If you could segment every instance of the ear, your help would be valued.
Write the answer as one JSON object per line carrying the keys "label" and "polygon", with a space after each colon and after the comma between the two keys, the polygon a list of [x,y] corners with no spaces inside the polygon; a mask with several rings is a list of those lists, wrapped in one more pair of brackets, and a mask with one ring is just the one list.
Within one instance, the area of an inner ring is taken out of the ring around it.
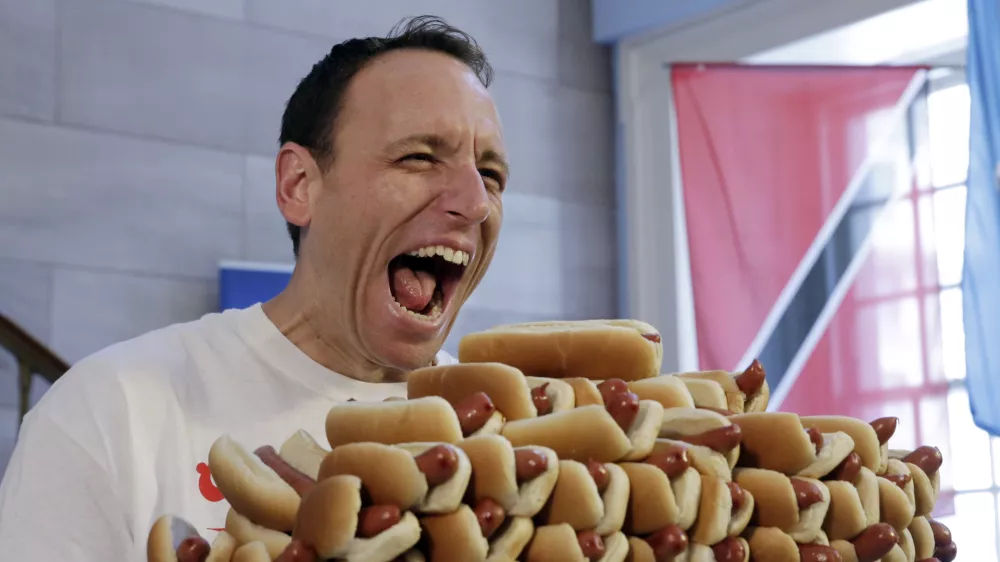
{"label": "ear", "polygon": [[280,149],[276,159],[275,169],[276,175],[276,198],[279,209],[287,222],[304,228],[309,226],[311,219],[311,206],[310,187],[321,183],[322,175],[317,163],[308,150],[300,145],[290,142],[284,144]]}

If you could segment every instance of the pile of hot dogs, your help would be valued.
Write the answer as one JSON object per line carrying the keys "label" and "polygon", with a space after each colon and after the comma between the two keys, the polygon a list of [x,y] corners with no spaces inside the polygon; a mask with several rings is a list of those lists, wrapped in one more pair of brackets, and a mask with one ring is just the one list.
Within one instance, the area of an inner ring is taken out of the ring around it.
{"label": "pile of hot dogs", "polygon": [[740,374],[720,371],[659,375],[661,348],[656,330],[643,323],[625,320],[509,325],[463,338],[457,365],[428,367],[409,374],[406,398],[378,403],[349,402],[332,407],[325,422],[329,450],[299,431],[276,450],[265,445],[253,453],[224,435],[213,446],[208,460],[217,485],[231,506],[225,529],[211,546],[185,521],[165,515],[155,523],[147,545],[150,561],[434,561],[747,562],[953,562],[957,550],[947,528],[930,518],[939,490],[940,451],[931,446],[905,452],[888,448],[898,420],[886,417],[869,423],[843,416],[801,417],[791,413],[766,412],[769,390],[762,366],[756,361]]}

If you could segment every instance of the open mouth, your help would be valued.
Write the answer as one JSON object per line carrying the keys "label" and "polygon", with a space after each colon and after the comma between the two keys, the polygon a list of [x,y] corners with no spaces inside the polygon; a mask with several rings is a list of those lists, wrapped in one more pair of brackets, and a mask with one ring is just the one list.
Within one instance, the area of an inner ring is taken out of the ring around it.
{"label": "open mouth", "polygon": [[399,255],[389,263],[388,274],[390,291],[397,305],[403,311],[415,318],[426,321],[433,321],[439,318],[450,301],[470,259],[467,252],[439,245],[425,247]]}

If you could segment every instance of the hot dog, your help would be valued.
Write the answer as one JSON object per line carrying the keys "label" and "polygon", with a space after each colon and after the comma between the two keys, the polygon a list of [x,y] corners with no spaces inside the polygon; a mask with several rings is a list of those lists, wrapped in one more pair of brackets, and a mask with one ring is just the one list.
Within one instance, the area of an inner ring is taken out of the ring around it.
{"label": "hot dog", "polygon": [[558,458],[555,452],[545,447],[538,446],[514,447],[504,438],[493,434],[467,438],[458,444],[470,460],[472,471],[472,477],[469,493],[474,500],[490,499],[497,502],[513,517],[533,517],[542,509],[552,492],[559,474]]}
{"label": "hot dog", "polygon": [[934,509],[940,490],[940,479],[939,470],[943,462],[940,450],[935,447],[923,446],[913,451],[893,450],[889,451],[890,460],[898,460],[906,464],[912,479],[916,515],[929,515]]}
{"label": "hot dog", "polygon": [[734,470],[734,480],[753,495],[756,500],[755,524],[762,527],[775,527],[786,533],[799,543],[814,543],[822,532],[822,526],[830,505],[830,495],[827,487],[817,480],[798,477],[788,477],[778,472],[762,469],[742,468]]}
{"label": "hot dog", "polygon": [[889,453],[888,442],[895,433],[899,420],[895,417],[884,417],[873,420],[870,424],[876,434],[880,448],[880,464],[876,474],[880,476],[884,474],[887,468],[887,462],[889,458]]}
{"label": "hot dog", "polygon": [[614,533],[606,537],[602,537],[594,531],[576,531],[568,524],[537,526],[534,537],[528,545],[525,558],[526,562],[622,562],[628,554],[629,546],[626,537],[620,533]]}
{"label": "hot dog", "polygon": [[709,410],[685,408],[672,408],[665,410],[659,434],[661,438],[683,441],[694,446],[689,452],[697,469],[703,473],[727,480],[731,480],[731,470],[735,465],[741,453],[742,428],[726,417]]}
{"label": "hot dog", "polygon": [[559,462],[559,477],[546,509],[539,516],[540,522],[545,525],[568,524],[577,531],[592,530],[601,536],[606,536],[621,530],[627,511],[630,487],[626,472],[618,465],[593,461],[582,463],[575,461],[564,460]]}
{"label": "hot dog", "polygon": [[426,542],[424,549],[430,562],[458,560],[467,560],[471,562],[485,561],[489,553],[489,542],[486,535],[495,533],[503,522],[497,522],[497,514],[504,518],[502,507],[488,499],[478,501],[475,508],[465,505],[460,506],[457,510],[449,514],[429,516],[421,519],[420,524],[423,529]]}
{"label": "hot dog", "polygon": [[906,465],[898,460],[890,459],[887,463],[886,474],[877,478],[878,482],[880,509],[880,521],[890,524],[900,535],[910,524],[915,514],[915,505],[912,478]]}
{"label": "hot dog", "polygon": [[[742,431],[742,448],[739,465],[744,467],[765,469],[780,472],[789,476],[799,474],[808,469],[819,472],[826,468],[823,458],[824,451],[821,447],[819,454],[813,438],[796,414],[780,412],[756,412],[735,415],[728,418],[733,423],[739,425]],[[836,450],[846,456],[851,450],[843,450],[842,444],[850,437],[850,433],[845,431],[843,435],[829,438],[824,437],[825,449],[829,454]],[[831,469],[842,461],[837,460]],[[773,446],[776,443],[781,443],[780,447]]]}
{"label": "hot dog", "polygon": [[803,428],[819,430],[823,434],[831,434],[842,432],[850,436],[854,444],[854,451],[860,457],[861,465],[876,473],[884,472],[884,467],[879,437],[872,425],[856,419],[845,416],[804,416],[799,418]]}
{"label": "hot dog", "polygon": [[953,539],[949,528],[943,524],[937,521],[928,519],[928,522],[932,530],[933,539],[935,544],[934,555],[940,562],[953,562],[957,555],[957,547]]}
{"label": "hot dog", "polygon": [[147,542],[147,561],[152,562],[229,562],[236,547],[236,542],[227,532],[220,532],[211,545],[205,540],[191,524],[181,518],[166,515],[157,519],[152,526]]}
{"label": "hot dog", "polygon": [[682,379],[671,375],[661,375],[656,377],[628,382],[628,388],[642,400],[653,400],[658,402],[666,408],[695,408],[695,403],[693,397]]}
{"label": "hot dog", "polygon": [[292,536],[313,549],[322,559],[339,558],[377,562],[388,562],[407,551],[418,542],[421,532],[416,517],[411,513],[401,511],[398,506],[388,504],[363,506],[361,497],[362,481],[353,475],[337,475],[319,481],[302,500]]}
{"label": "hot dog", "polygon": [[692,542],[702,545],[715,545],[723,541],[728,537],[735,537],[742,533],[748,525],[755,510],[756,501],[754,491],[747,488],[736,482],[727,482],[713,476],[701,475],[702,484],[698,516],[690,533]]}
{"label": "hot dog", "polygon": [[700,460],[698,450],[705,449],[682,442],[664,439],[658,439],[651,454],[643,462],[656,466],[669,478],[674,501],[677,507],[676,523],[683,529],[690,529],[698,515],[701,495],[701,477],[698,468]]}
{"label": "hot dog", "polygon": [[326,431],[329,444],[332,448],[351,443],[371,442],[391,445],[400,443],[423,442],[457,443],[464,437],[457,413],[446,400],[440,397],[427,397],[417,399],[372,403],[355,402],[339,404],[331,408],[326,417]]}
{"label": "hot dog", "polygon": [[842,562],[841,555],[831,546],[824,536],[820,535],[815,542],[803,544],[797,542],[791,537],[779,529],[772,527],[758,527],[749,529],[747,534],[750,552],[750,560],[757,562]]}
{"label": "hot dog", "polygon": [[547,322],[528,323],[500,326],[481,332],[466,335],[459,343],[459,359],[462,363],[497,362],[513,366],[528,375],[555,378],[579,377],[600,380],[617,377],[628,381],[657,376],[662,360],[662,345],[658,332],[651,325],[635,320],[588,320],[581,321]]}
{"label": "hot dog", "polygon": [[849,541],[845,540],[833,540],[829,544],[837,550],[844,562],[876,562],[882,559],[896,548],[899,541],[899,535],[889,524],[879,523],[869,527],[860,534]]}
{"label": "hot dog", "polygon": [[746,562],[749,558],[751,551],[745,539],[738,537],[728,537],[711,546],[694,543],[696,544],[691,544],[689,562]]}
{"label": "hot dog", "polygon": [[465,363],[423,368],[410,372],[407,377],[407,394],[410,399],[438,396],[444,398],[458,410],[460,419],[471,411],[467,406],[476,402],[470,398],[480,393],[485,394],[496,408],[490,412],[487,421],[480,422],[480,427],[470,427],[463,423],[464,434],[468,436],[488,425],[487,433],[496,433],[503,421],[537,417],[538,413],[528,382],[520,370],[507,364],[487,363]]}
{"label": "hot dog", "polygon": [[301,499],[299,493],[277,472],[256,455],[251,453],[226,434],[214,442],[209,452],[209,466],[216,485],[234,509],[254,522],[267,528],[280,531],[292,530]]}
{"label": "hot dog", "polygon": [[835,471],[824,478],[823,482],[830,494],[830,507],[823,528],[830,540],[850,540],[870,526],[880,521],[879,483],[874,473],[866,467],[860,466],[860,460],[857,461],[857,469],[853,468],[855,461],[849,456],[850,461],[845,458],[846,470]]}
{"label": "hot dog", "polygon": [[639,411],[627,432],[623,430],[604,407],[594,405],[581,407],[532,419],[526,419],[508,422],[501,433],[515,446],[540,445],[554,450],[560,458],[585,462],[592,458],[600,462],[613,462],[625,459],[636,459],[646,457],[653,446],[663,413],[662,405],[651,401],[640,401]]}
{"label": "hot dog", "polygon": [[[731,374],[725,371],[711,371],[680,373],[676,375],[688,384],[696,406],[730,410],[735,413],[754,412],[764,412],[767,408],[769,397],[769,390],[764,369],[759,361],[755,360],[743,372]],[[721,390],[723,399],[720,403],[718,392],[709,389],[708,385],[689,382],[693,380],[714,382]]]}
{"label": "hot dog", "polygon": [[314,479],[318,478],[319,468],[322,461],[330,451],[320,446],[310,434],[303,430],[299,430],[281,445],[278,454],[291,466],[301,473]]}
{"label": "hot dog", "polygon": [[630,562],[679,562],[687,557],[689,549],[689,538],[683,529],[676,525],[669,525],[644,537],[629,537],[630,558]]}
{"label": "hot dog", "polygon": [[276,557],[287,548],[291,541],[290,533],[270,529],[255,523],[231,508],[227,513],[225,524],[225,532],[233,537],[237,545],[241,546],[251,543],[257,542],[264,546],[268,554],[272,558]]}
{"label": "hot dog", "polygon": [[913,545],[913,560],[920,561],[934,557],[935,545],[933,530],[928,519],[923,516],[918,516],[913,519],[908,529]]}
{"label": "hot dog", "polygon": [[374,503],[398,506],[403,511],[412,510],[420,514],[447,513],[455,510],[461,502],[469,482],[472,471],[470,462],[464,451],[457,446],[444,443],[406,443],[395,445],[385,445],[378,443],[350,443],[335,448],[322,462],[319,473],[320,480],[336,475],[347,474],[358,477]]}
{"label": "hot dog", "polygon": [[539,416],[570,409],[576,406],[574,387],[564,380],[558,379],[538,377],[526,377],[525,379],[531,389],[531,396],[537,412]]}

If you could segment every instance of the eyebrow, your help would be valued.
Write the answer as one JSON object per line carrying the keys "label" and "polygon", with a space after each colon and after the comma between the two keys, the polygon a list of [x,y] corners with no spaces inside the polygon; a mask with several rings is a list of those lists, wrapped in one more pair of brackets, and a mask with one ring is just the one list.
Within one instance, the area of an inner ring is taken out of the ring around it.
{"label": "eyebrow", "polygon": [[[432,149],[439,150],[446,150],[452,148],[451,144],[440,135],[432,134],[415,134],[395,141],[389,145],[389,151],[394,152],[417,146],[426,146]],[[505,175],[509,175],[510,168],[509,164],[502,154],[497,151],[490,149],[486,149],[478,158],[478,163],[490,163],[499,167]]]}

